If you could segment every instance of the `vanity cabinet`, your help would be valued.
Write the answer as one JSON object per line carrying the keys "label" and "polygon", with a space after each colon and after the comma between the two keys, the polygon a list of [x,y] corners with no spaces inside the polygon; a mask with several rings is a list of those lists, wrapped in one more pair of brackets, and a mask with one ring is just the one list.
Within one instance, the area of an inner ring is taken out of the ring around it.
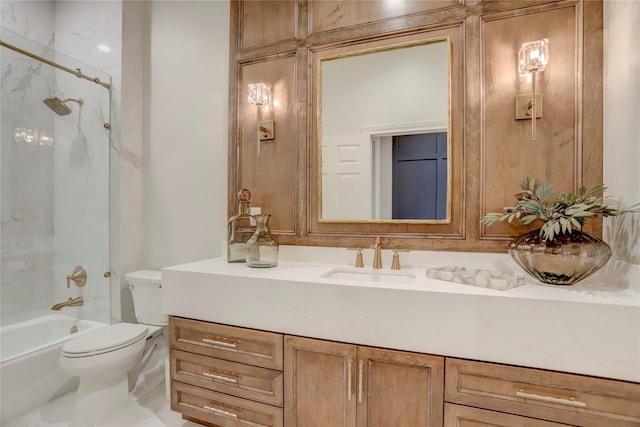
{"label": "vanity cabinet", "polygon": [[444,357],[375,348],[299,337],[286,336],[284,342],[285,368],[285,427],[316,427],[413,426],[441,426],[443,414]]}
{"label": "vanity cabinet", "polygon": [[[493,426],[529,425],[534,426],[561,425],[586,426],[621,427],[640,426],[640,384],[542,370],[489,363],[447,358],[446,365],[445,399],[447,403],[445,426],[457,427],[474,426],[489,419],[494,423],[486,424]],[[504,415],[497,415],[492,411],[545,420],[559,424],[550,424],[531,420],[526,422],[507,422],[510,418]],[[467,407],[481,408],[477,410],[465,409]]]}
{"label": "vanity cabinet", "polygon": [[170,322],[171,407],[186,419],[207,425],[228,427],[253,426],[280,427],[440,427],[538,427],[569,426],[640,427],[640,384],[551,371],[474,361],[294,336],[230,326],[172,316]]}
{"label": "vanity cabinet", "polygon": [[270,427],[283,427],[283,335],[175,317],[170,318],[171,409],[182,413],[184,418],[201,423],[230,427],[251,425]]}

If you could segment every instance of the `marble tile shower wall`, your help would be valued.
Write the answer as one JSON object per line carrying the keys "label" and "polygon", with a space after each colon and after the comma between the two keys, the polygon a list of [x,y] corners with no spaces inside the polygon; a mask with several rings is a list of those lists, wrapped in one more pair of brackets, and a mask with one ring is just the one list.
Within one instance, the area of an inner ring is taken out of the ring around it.
{"label": "marble tile shower wall", "polygon": [[[2,56],[2,163],[1,167],[2,199],[2,286],[1,310],[3,318],[36,308],[53,299],[53,289],[49,285],[53,279],[53,180],[53,147],[49,143],[54,135],[54,117],[42,109],[33,109],[43,99],[36,99],[47,90],[54,78],[53,69],[23,58],[17,53],[7,52],[3,47]],[[38,135],[34,135],[36,122]]]}
{"label": "marble tile shower wall", "polygon": [[[109,151],[116,152],[119,145],[118,135],[121,28],[122,2],[86,1],[1,1],[0,6],[4,40],[72,68],[81,67],[83,73],[112,82],[111,93],[100,86],[2,48],[2,278],[2,322],[17,320],[23,315],[48,310],[52,304],[80,294],[86,299],[84,307],[63,309],[68,313],[103,322],[110,322],[110,282],[102,276],[110,267],[109,239],[110,223],[116,220],[109,211],[110,168],[118,168],[117,155],[109,162]],[[71,114],[61,117],[44,107],[42,100],[47,96],[84,99],[83,108],[70,102]],[[85,287],[67,289],[65,277],[80,263],[87,269],[89,279]],[[96,50],[98,44],[110,45],[112,51],[107,53]],[[55,57],[47,56],[41,45],[56,51]],[[16,136],[16,129],[26,129],[26,137]],[[111,122],[111,135],[102,125]],[[33,133],[36,142],[25,142]]]}

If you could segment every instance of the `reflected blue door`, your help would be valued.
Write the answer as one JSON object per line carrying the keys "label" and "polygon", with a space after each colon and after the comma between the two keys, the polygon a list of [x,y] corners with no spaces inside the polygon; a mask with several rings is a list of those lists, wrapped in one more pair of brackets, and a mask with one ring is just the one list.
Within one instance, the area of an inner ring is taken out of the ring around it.
{"label": "reflected blue door", "polygon": [[446,219],[447,195],[447,132],[425,134],[393,136],[393,164],[392,168],[393,188],[392,200],[393,206],[392,214],[394,219]]}

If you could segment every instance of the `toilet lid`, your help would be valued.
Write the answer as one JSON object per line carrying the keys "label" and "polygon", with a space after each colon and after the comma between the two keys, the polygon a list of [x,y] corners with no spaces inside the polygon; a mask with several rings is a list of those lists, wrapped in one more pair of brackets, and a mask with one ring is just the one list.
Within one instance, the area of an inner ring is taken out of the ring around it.
{"label": "toilet lid", "polygon": [[119,349],[130,345],[146,337],[148,333],[147,325],[124,323],[119,323],[91,331],[70,340],[64,345],[62,350],[66,357],[83,357],[100,354]]}
{"label": "toilet lid", "polygon": [[161,272],[153,270],[140,270],[125,274],[125,278],[128,283],[136,282],[141,283],[161,284]]}

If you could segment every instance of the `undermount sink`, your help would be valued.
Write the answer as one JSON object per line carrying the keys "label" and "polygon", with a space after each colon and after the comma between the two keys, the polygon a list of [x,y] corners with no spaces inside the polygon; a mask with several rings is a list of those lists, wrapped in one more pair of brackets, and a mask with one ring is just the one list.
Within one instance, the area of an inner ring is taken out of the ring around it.
{"label": "undermount sink", "polygon": [[323,278],[350,280],[366,281],[371,282],[396,283],[404,283],[413,281],[415,278],[415,273],[408,271],[394,270],[363,269],[342,267],[340,268],[335,268],[322,275]]}

